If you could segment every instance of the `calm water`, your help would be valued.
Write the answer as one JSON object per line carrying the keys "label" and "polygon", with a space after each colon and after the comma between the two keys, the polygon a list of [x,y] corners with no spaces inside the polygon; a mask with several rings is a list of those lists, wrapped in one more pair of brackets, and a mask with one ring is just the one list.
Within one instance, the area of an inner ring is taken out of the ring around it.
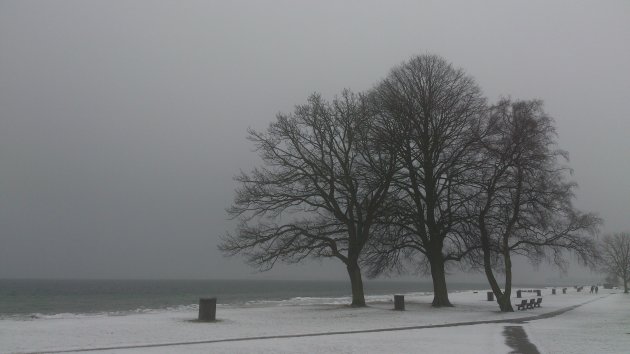
{"label": "calm water", "polygon": [[[288,300],[313,302],[314,297],[324,302],[328,298],[337,298],[350,296],[349,282],[340,281],[282,281],[260,280],[0,280],[0,317],[17,317],[39,314],[49,315],[63,313],[83,314],[88,313],[121,313],[158,309],[165,309],[195,304],[200,297],[218,297],[218,304],[239,305],[262,301],[277,301]],[[364,287],[369,300],[371,296],[399,293],[426,292],[432,291],[431,282],[411,282],[367,281]],[[487,288],[487,284],[449,284],[449,291]]]}

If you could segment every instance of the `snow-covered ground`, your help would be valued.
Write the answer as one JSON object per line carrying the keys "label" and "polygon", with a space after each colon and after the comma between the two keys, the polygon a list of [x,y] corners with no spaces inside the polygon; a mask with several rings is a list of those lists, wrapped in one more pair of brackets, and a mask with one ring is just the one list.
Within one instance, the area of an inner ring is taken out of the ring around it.
{"label": "snow-covered ground", "polygon": [[[356,309],[341,305],[327,304],[294,305],[300,301],[260,304],[243,307],[220,306],[217,310],[218,321],[214,323],[199,323],[194,321],[197,314],[194,308],[126,315],[58,315],[26,320],[0,319],[0,352],[43,352],[100,348],[114,348],[102,352],[113,353],[171,353],[175,352],[196,353],[313,353],[321,352],[350,353],[400,353],[423,352],[458,353],[507,353],[516,349],[507,344],[504,332],[508,326],[521,327],[530,341],[542,353],[630,353],[630,297],[617,291],[602,291],[597,295],[576,291],[570,287],[567,294],[551,295],[551,289],[544,289],[542,308],[511,313],[500,313],[495,302],[486,301],[486,291],[450,293],[450,298],[456,307],[435,309],[430,306],[432,296],[420,294],[406,294],[406,312],[393,311],[392,301],[371,302],[367,308]],[[527,322],[472,324],[449,327],[425,328],[407,328],[468,322],[516,319],[549,313],[578,304],[583,305],[554,317],[532,320]],[[284,338],[251,338],[285,336]],[[361,332],[378,329],[387,331]]]}
{"label": "snow-covered ground", "polygon": [[556,317],[536,321],[532,321],[524,326],[531,342],[536,345],[541,353],[600,353],[630,353],[630,295],[617,291],[618,293],[580,307]]}

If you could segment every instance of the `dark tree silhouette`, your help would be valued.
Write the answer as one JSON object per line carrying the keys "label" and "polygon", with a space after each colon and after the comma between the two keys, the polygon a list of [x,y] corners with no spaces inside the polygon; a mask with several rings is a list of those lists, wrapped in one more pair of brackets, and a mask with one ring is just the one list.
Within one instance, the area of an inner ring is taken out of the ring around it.
{"label": "dark tree silhouette", "polygon": [[[564,251],[573,251],[583,262],[592,262],[596,255],[593,236],[600,221],[596,216],[579,212],[572,205],[575,183],[567,181],[568,168],[559,163],[567,156],[565,152],[556,149],[556,134],[552,119],[545,114],[541,101],[513,101],[504,99],[491,109],[485,124],[479,131],[479,164],[477,170],[478,194],[469,203],[471,219],[465,225],[471,228],[466,232],[477,237],[481,247],[473,253],[477,256],[476,261],[482,266],[499,305],[501,311],[513,311],[511,304],[512,269],[511,254],[524,255],[534,262],[540,262],[548,253],[555,263],[562,266],[565,262]],[[496,278],[495,272],[497,268],[505,274],[503,291]]]}
{"label": "dark tree silhouette", "polygon": [[413,58],[392,70],[388,76],[375,88],[373,95],[382,116],[398,128],[390,140],[399,154],[400,165],[393,182],[397,203],[396,212],[390,215],[383,228],[390,231],[383,234],[371,250],[369,260],[372,275],[400,266],[402,258],[415,259],[418,264],[425,264],[432,277],[434,293],[433,306],[452,306],[449,300],[445,275],[445,262],[460,260],[468,251],[455,226],[460,222],[460,210],[465,202],[469,182],[466,177],[475,159],[474,152],[471,148],[474,143],[474,132],[485,109],[485,100],[475,81],[461,69],[457,69],[441,57],[433,55],[422,55]]}
{"label": "dark tree silhouette", "polygon": [[365,306],[363,286],[359,258],[372,233],[372,227],[387,207],[385,203],[396,164],[394,154],[387,150],[389,144],[382,144],[385,127],[365,96],[345,91],[330,104],[317,95],[311,95],[307,104],[296,107],[295,112],[289,115],[280,114],[264,133],[250,130],[249,135],[265,165],[235,178],[240,186],[236,191],[235,203],[228,211],[231,216],[242,220],[235,233],[226,236],[219,248],[228,255],[242,253],[246,255],[249,263],[263,270],[270,269],[277,261],[298,262],[308,257],[335,257],[345,264],[351,282],[353,306]]}
{"label": "dark tree silhouette", "polygon": [[600,244],[601,260],[604,269],[603,270],[616,277],[622,280],[624,287],[624,293],[629,293],[628,282],[630,282],[630,233],[624,233],[617,233],[604,236]]}

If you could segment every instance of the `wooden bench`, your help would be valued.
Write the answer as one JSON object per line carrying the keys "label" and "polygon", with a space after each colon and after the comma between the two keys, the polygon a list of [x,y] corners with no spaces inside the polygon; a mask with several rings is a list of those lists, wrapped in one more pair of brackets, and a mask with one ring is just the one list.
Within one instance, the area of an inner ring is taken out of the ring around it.
{"label": "wooden bench", "polygon": [[517,307],[517,310],[521,310],[532,309],[536,307],[540,307],[542,302],[542,297],[536,299],[534,298],[530,299],[529,301],[526,299],[522,300],[520,304],[516,302],[515,306]]}
{"label": "wooden bench", "polygon": [[536,299],[532,298],[526,306],[527,306],[527,309],[532,309],[534,308],[536,303]]}
{"label": "wooden bench", "polygon": [[517,306],[517,310],[525,310],[527,306],[527,300],[525,299],[523,300],[522,300],[520,304],[514,304]]}

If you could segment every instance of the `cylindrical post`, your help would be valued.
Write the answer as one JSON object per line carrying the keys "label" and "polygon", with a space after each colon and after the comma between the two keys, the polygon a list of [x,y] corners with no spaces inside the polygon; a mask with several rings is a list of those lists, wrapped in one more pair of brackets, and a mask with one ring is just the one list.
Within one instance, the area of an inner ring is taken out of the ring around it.
{"label": "cylindrical post", "polygon": [[542,290],[536,290],[537,294],[537,296],[540,296],[538,297],[542,296],[541,291]]}
{"label": "cylindrical post", "polygon": [[554,287],[552,290],[552,295],[556,295],[556,290]]}
{"label": "cylindrical post", "polygon": [[517,298],[521,298],[522,296],[521,290],[517,290],[516,294],[517,296]]}
{"label": "cylindrical post", "polygon": [[199,298],[199,309],[198,320],[206,322],[211,321],[216,321],[216,306],[217,298]]}
{"label": "cylindrical post", "polygon": [[394,295],[394,310],[404,311],[405,310],[404,295]]}
{"label": "cylindrical post", "polygon": [[493,292],[487,292],[487,301],[494,301],[494,296]]}

